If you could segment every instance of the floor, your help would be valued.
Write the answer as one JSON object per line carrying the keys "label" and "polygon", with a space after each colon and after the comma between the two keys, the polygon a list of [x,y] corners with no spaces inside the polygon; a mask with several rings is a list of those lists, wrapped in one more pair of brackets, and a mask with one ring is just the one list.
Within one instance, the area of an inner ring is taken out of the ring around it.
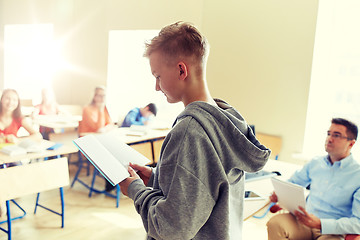
{"label": "floor", "polygon": [[[146,235],[140,218],[134,208],[132,200],[124,196],[121,198],[119,208],[116,208],[116,203],[114,198],[108,197],[101,194],[96,194],[89,198],[87,189],[76,181],[74,188],[64,187],[65,201],[65,227],[61,229],[61,217],[38,207],[37,213],[33,214],[36,198],[35,194],[15,200],[28,212],[24,218],[13,221],[12,228],[13,240],[25,239],[28,240],[49,240],[72,239],[84,239],[89,240],[108,239],[106,240],[119,239],[144,240]],[[265,224],[269,217],[268,215],[262,219],[251,218],[244,222],[243,231],[243,239],[260,240],[267,239]],[[40,198],[40,203],[56,211],[60,211],[60,205],[59,190],[57,189],[41,193]],[[22,213],[12,204],[11,209],[12,216],[17,216]],[[82,171],[81,177],[85,182],[90,183],[91,177],[86,175],[86,171]],[[76,165],[69,165],[71,181],[76,171]],[[97,188],[103,188],[104,184],[103,179],[97,179]],[[4,232],[0,231],[0,240],[4,240],[8,237]],[[0,227],[7,229],[7,224],[3,223]],[[5,220],[3,216],[0,221]]]}

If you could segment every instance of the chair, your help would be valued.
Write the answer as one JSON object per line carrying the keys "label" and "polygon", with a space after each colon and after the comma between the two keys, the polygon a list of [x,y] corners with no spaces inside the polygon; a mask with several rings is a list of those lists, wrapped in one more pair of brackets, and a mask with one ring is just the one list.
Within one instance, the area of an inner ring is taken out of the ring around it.
{"label": "chair", "polygon": [[75,175],[73,180],[71,184],[71,188],[73,187],[75,182],[77,181],[79,182],[86,187],[88,187],[88,185],[81,180],[79,179],[79,175],[83,167],[83,164],[87,164],[86,168],[87,172],[87,176],[91,175],[90,174],[90,162],[85,159],[85,158],[80,151],[77,152],[78,156],[78,161],[76,162],[68,162],[71,164],[77,164],[78,166],[78,168]]}
{"label": "chair", "polygon": [[259,142],[267,147],[272,150],[270,157],[270,159],[273,159],[278,160],[282,145],[282,138],[278,136],[271,135],[257,132],[256,134],[256,138],[260,141]]}
{"label": "chair", "polygon": [[70,115],[78,116],[76,115],[81,116],[82,114],[82,106],[80,105],[60,105],[60,108],[66,112],[72,114]]}
{"label": "chair", "polygon": [[91,185],[89,188],[89,197],[91,197],[93,192],[97,193],[101,193],[106,195],[107,196],[111,197],[116,198],[116,206],[118,209],[119,205],[121,192],[120,187],[119,185],[116,185],[116,195],[110,193],[105,190],[100,191],[94,187],[95,181],[97,176],[100,175],[102,178],[102,176],[96,168],[94,168],[93,176],[92,180]]}
{"label": "chair", "polygon": [[[53,142],[67,144],[73,144],[72,141],[77,138],[78,138],[78,134],[77,131],[65,131],[67,132],[55,133],[50,133],[49,136],[49,140]],[[68,158],[69,164],[74,164],[78,166],[78,169],[74,179],[71,185],[71,187],[72,187],[83,166],[83,164],[87,164],[86,168],[87,170],[87,176],[91,175],[90,174],[90,164],[88,161],[84,161],[84,159],[82,155],[79,151],[76,153],[69,154]],[[71,156],[75,155],[73,154],[77,154],[77,161],[72,162],[71,160]]]}
{"label": "chair", "polygon": [[360,235],[352,234],[348,234],[347,236],[346,234],[345,240],[360,240]]}

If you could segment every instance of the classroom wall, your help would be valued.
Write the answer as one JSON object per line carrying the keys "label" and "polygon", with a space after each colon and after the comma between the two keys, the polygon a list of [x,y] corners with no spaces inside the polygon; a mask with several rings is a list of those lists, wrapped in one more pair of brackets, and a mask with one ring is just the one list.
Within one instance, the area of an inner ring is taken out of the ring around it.
{"label": "classroom wall", "polygon": [[[63,104],[85,104],[90,101],[95,85],[106,85],[107,69],[108,31],[116,29],[159,29],[165,25],[180,20],[192,22],[200,28],[208,38],[211,46],[207,75],[210,91],[214,97],[223,98],[238,109],[250,124],[256,124],[256,131],[281,136],[283,140],[283,149],[279,158],[293,162],[292,153],[301,151],[304,132],[314,39],[318,1],[308,0],[299,1],[295,0],[228,0],[222,1],[208,0],[202,1],[185,0],[181,2],[162,0],[138,0],[134,1],[114,0],[0,0],[0,39],[3,39],[3,28],[4,24],[47,23],[52,22],[55,26],[55,37],[63,40],[63,53],[65,58],[74,68],[66,69],[56,75],[54,84],[58,101]],[[0,72],[3,68],[3,51],[0,44]],[[0,87],[3,87],[3,76],[0,76]]]}
{"label": "classroom wall", "polygon": [[278,158],[287,161],[298,161],[292,157],[294,152],[301,152],[303,143],[312,61],[318,1],[308,0],[299,1],[295,0],[230,0],[219,3],[215,1],[204,1],[203,18],[203,30],[209,39],[211,46],[211,51],[208,66],[208,82],[213,96],[223,98],[237,108],[249,123],[254,124],[256,131],[282,137],[282,150]]}

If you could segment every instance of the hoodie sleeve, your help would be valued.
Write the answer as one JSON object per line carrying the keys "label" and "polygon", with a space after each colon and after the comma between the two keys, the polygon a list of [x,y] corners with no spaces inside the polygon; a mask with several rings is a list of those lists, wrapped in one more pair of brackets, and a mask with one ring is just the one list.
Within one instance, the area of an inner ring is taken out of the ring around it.
{"label": "hoodie sleeve", "polygon": [[[163,147],[161,162],[157,168],[158,174],[159,189],[147,188],[143,185],[141,181],[134,181],[128,188],[129,195],[134,201],[135,207],[137,211],[142,217],[143,223],[148,235],[156,239],[192,239],[199,231],[208,220],[212,212],[217,201],[216,199],[227,185],[226,178],[221,178],[226,174],[220,171],[220,166],[211,166],[213,159],[216,159],[216,152],[212,147],[211,141],[207,138],[206,134],[198,124],[196,129],[193,124],[190,130],[182,128],[169,136]],[[220,219],[217,229],[222,228],[222,223]]]}

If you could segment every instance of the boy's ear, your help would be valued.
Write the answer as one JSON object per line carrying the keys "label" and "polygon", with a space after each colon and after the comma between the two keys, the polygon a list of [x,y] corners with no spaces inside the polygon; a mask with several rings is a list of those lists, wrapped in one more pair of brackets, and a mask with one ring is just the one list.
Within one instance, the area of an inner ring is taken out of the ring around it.
{"label": "boy's ear", "polygon": [[179,74],[179,78],[180,80],[184,80],[188,75],[187,67],[185,63],[183,62],[179,62],[177,67],[178,67]]}

